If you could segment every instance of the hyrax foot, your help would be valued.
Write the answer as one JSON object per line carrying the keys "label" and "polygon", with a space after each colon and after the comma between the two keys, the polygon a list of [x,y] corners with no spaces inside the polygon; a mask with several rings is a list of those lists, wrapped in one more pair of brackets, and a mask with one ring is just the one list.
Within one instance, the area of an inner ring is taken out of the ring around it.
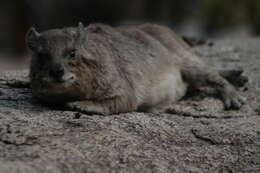
{"label": "hyrax foot", "polygon": [[91,102],[85,101],[86,102],[82,101],[77,101],[79,102],[72,102],[67,104],[67,107],[72,110],[75,111],[83,113],[89,115],[105,115],[109,114],[108,111],[105,110],[101,105],[95,104]]}
{"label": "hyrax foot", "polygon": [[246,101],[246,99],[240,95],[239,94],[234,88],[233,86],[229,85],[230,86],[226,86],[221,93],[222,98],[223,100],[224,106],[226,110],[230,110],[232,109],[236,110],[242,107],[242,106]]}

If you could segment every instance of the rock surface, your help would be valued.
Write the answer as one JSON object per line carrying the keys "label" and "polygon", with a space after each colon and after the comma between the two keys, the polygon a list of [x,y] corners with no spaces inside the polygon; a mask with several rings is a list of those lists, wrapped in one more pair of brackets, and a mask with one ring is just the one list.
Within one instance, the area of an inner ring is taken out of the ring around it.
{"label": "rock surface", "polygon": [[216,41],[213,47],[205,46],[194,48],[195,52],[210,64],[216,67],[243,67],[246,75],[251,77],[248,85],[240,89],[240,93],[248,99],[247,103],[240,111],[223,111],[223,106],[221,100],[202,94],[197,94],[182,101],[173,106],[175,111],[167,114],[129,113],[105,117],[101,116],[95,116],[79,115],[78,113],[56,108],[50,108],[40,105],[31,95],[31,90],[25,85],[14,82],[27,76],[27,71],[2,71],[0,75],[0,173],[52,173],[75,172],[79,173],[92,172],[148,172],[222,172],[233,173],[245,172],[256,173],[260,172],[260,67],[260,39],[247,39],[243,40],[228,40]]}

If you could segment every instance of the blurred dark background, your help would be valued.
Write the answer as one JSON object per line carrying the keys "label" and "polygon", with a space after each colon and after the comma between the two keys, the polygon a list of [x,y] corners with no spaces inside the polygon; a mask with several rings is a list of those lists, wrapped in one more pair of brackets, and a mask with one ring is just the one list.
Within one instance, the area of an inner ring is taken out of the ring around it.
{"label": "blurred dark background", "polygon": [[30,26],[34,26],[40,31],[53,28],[75,25],[81,20],[86,26],[90,23],[100,22],[113,25],[134,24],[149,22],[163,24],[169,26],[182,35],[208,38],[207,37],[215,38],[232,36],[234,37],[251,36],[260,34],[260,0],[1,0],[0,5],[0,57],[5,54],[13,55],[15,58],[26,54],[25,35]]}

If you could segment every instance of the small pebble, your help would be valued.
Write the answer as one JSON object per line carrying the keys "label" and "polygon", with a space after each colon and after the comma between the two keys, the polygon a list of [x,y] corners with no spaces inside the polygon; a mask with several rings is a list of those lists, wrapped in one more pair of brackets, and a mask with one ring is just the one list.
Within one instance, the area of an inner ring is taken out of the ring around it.
{"label": "small pebble", "polygon": [[210,121],[206,120],[201,120],[201,122],[200,120],[201,124],[206,125],[210,125],[212,123]]}
{"label": "small pebble", "polygon": [[74,119],[78,119],[83,115],[81,113],[75,113]]}
{"label": "small pebble", "polygon": [[209,47],[213,47],[215,45],[214,42],[209,42],[208,45]]}
{"label": "small pebble", "polygon": [[[255,110],[258,115],[260,115],[260,107],[257,107],[259,108],[255,108],[257,109]],[[259,106],[260,106],[260,105],[259,104]]]}
{"label": "small pebble", "polygon": [[3,92],[1,89],[0,91],[0,96],[5,94]]}

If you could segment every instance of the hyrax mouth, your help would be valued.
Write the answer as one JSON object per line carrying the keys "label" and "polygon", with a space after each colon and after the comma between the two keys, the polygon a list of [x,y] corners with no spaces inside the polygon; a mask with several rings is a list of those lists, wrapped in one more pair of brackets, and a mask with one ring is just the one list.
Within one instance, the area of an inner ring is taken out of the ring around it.
{"label": "hyrax mouth", "polygon": [[71,82],[71,83],[75,81],[76,79],[76,78],[75,74],[71,73],[66,73],[61,77],[61,81],[64,82]]}
{"label": "hyrax mouth", "polygon": [[64,92],[64,90],[66,90],[72,87],[73,83],[75,83],[77,78],[76,79],[76,75],[72,73],[67,73],[65,74],[58,78],[59,77],[51,76],[44,77],[40,80],[42,81],[40,87],[43,90],[55,90],[55,92]]}
{"label": "hyrax mouth", "polygon": [[66,86],[64,87],[68,86],[76,81],[76,75],[72,73],[65,73],[65,74],[59,77],[51,76],[51,78],[50,76],[51,80],[47,82],[51,84]]}

